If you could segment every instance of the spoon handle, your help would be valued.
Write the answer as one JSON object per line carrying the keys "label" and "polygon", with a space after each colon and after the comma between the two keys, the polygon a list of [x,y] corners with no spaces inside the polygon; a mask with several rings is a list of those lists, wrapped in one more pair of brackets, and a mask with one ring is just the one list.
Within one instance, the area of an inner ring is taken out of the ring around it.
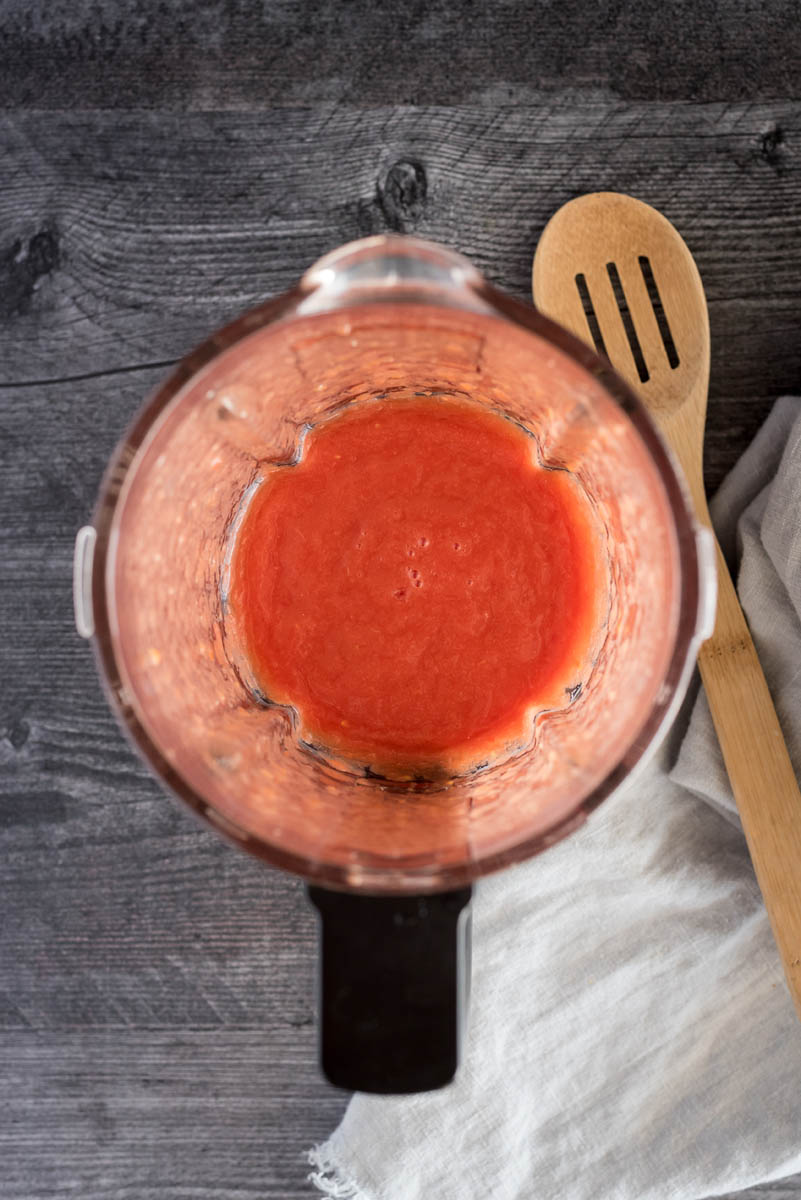
{"label": "spoon handle", "polygon": [[796,1010],[801,1018],[801,794],[767,684],[725,560],[717,546],[718,593],[717,619],[713,635],[701,648],[698,664],[751,856]]}

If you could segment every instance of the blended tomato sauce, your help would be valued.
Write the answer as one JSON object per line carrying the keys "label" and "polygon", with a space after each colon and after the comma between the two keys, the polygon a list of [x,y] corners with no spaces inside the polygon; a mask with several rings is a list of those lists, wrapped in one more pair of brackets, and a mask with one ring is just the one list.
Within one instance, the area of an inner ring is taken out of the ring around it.
{"label": "blended tomato sauce", "polygon": [[363,401],[311,429],[299,464],[272,467],[253,496],[239,529],[232,555],[229,598],[253,674],[269,700],[296,708],[304,738],[378,770],[465,770],[527,741],[531,734],[531,717],[542,708],[567,705],[570,691],[581,680],[596,619],[600,576],[598,538],[587,503],[567,472],[545,469],[536,462],[533,440],[513,422],[468,402],[423,399]]}

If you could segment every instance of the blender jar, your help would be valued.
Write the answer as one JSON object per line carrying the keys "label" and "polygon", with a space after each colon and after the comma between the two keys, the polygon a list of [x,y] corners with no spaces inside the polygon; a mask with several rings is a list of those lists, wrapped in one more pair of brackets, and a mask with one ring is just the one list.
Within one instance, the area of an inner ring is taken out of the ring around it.
{"label": "blender jar", "polygon": [[[637,397],[604,360],[554,323],[492,288],[465,258],[412,238],[378,237],[344,246],[313,266],[293,290],[240,317],[190,353],[136,417],[107,469],[92,523],[80,532],[75,555],[76,616],[79,632],[91,637],[113,707],[123,727],[161,780],[224,835],[249,851],[306,879],[322,922],[322,1064],[332,1082],[351,1088],[397,1093],[446,1084],[456,1070],[467,988],[467,916],[473,879],[529,857],[576,828],[596,805],[620,785],[668,726],[684,693],[701,639],[710,633],[714,612],[714,568],[709,536],[696,523],[675,466]],[[266,704],[253,686],[228,605],[226,576],[236,526],[266,464],[292,459],[307,428],[352,404],[422,396],[464,399],[510,417],[531,433],[542,465],[569,470],[588,499],[598,525],[605,580],[598,627],[581,676],[561,705],[536,715],[530,744],[499,762],[448,779],[389,778],[303,743],[291,709]]]}

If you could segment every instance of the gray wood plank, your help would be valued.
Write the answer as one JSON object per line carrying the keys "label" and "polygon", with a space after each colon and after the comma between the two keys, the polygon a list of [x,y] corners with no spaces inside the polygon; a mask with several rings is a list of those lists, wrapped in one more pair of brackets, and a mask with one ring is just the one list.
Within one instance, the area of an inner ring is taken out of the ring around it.
{"label": "gray wood plank", "polygon": [[749,1189],[736,1193],[730,1193],[724,1196],[706,1198],[706,1200],[766,1200],[766,1196],[770,1200],[796,1200],[801,1193],[801,1177],[794,1177],[786,1180]]}
{"label": "gray wood plank", "polygon": [[159,1197],[240,1200],[245,1197],[308,1200],[313,1190],[306,1183],[305,1140],[322,1140],[338,1120],[344,1103],[341,1094],[320,1084],[310,1064],[308,1043],[312,1034],[284,1040],[268,1025],[262,1033],[227,1030],[131,1031],[0,1034],[0,1095],[3,1099],[0,1145],[3,1200],[44,1200],[51,1197],[78,1197],[82,1200],[142,1200]]}
{"label": "gray wood plank", "polygon": [[714,5],[675,0],[663,5],[631,0],[588,6],[580,0],[548,0],[535,6],[524,0],[495,0],[479,5],[441,0],[395,0],[391,5],[362,0],[322,0],[313,6],[271,0],[139,1],[123,6],[116,0],[5,0],[0,11],[0,104],[60,109],[66,107],[244,107],[287,102],[310,104],[333,99],[367,104],[460,102],[480,97],[524,99],[535,89],[592,89],[629,100],[697,99],[734,101],[800,95],[801,33],[795,0],[722,0]]}
{"label": "gray wood plank", "polygon": [[[795,143],[801,129],[801,103],[696,106],[576,102],[563,96],[534,105],[480,108],[272,110],[261,114],[24,114],[4,120],[0,135],[9,184],[0,195],[0,294],[6,298],[2,384],[64,380],[46,403],[81,395],[88,374],[173,359],[233,313],[287,286],[322,252],[347,239],[386,228],[412,231],[463,249],[492,279],[521,297],[528,296],[530,261],[539,234],[552,211],[573,195],[596,188],[628,191],[658,206],[680,228],[697,258],[709,297],[713,355],[707,459],[709,485],[714,487],[751,437],[776,395],[801,383],[801,311],[797,302],[801,249],[799,166]],[[385,185],[392,166],[405,160],[420,164],[427,180],[425,201],[404,210]]]}
{"label": "gray wood plank", "polygon": [[796,1200],[801,1193],[801,1176],[794,1177],[768,1184],[764,1184],[741,1192],[706,1198],[706,1200],[767,1200]]}
{"label": "gray wood plank", "polygon": [[801,1177],[793,1177],[793,1178],[771,1184],[764,1185],[744,1191],[713,1198],[707,1200],[765,1200],[766,1196],[770,1200],[796,1200],[801,1193]]}

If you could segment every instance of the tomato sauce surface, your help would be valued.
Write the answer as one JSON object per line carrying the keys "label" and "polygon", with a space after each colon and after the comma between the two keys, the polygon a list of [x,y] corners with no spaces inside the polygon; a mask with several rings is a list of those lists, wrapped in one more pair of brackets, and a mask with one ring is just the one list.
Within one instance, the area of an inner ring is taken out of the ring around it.
{"label": "tomato sauce surface", "polygon": [[512,421],[471,403],[420,397],[414,400],[377,400],[354,405],[309,431],[299,464],[268,468],[241,522],[232,554],[229,592],[253,674],[269,700],[296,708],[303,736],[333,752],[377,768],[465,770],[528,740],[533,712],[564,704],[582,676],[598,610],[599,542],[588,504],[568,473],[539,465],[533,439]]}

